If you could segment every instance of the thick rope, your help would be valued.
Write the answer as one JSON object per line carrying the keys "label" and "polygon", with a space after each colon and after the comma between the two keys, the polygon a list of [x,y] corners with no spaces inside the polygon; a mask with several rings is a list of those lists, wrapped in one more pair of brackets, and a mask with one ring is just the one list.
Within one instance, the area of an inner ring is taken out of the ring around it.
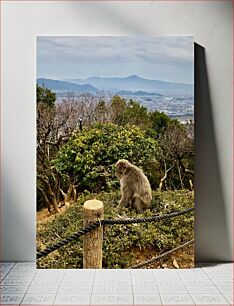
{"label": "thick rope", "polygon": [[169,213],[169,214],[153,216],[151,217],[142,218],[124,219],[107,219],[94,222],[68,237],[63,239],[56,243],[50,246],[45,248],[44,250],[37,252],[37,259],[39,259],[47,255],[63,246],[64,246],[83,235],[84,235],[102,225],[130,224],[139,223],[151,222],[156,221],[168,219],[170,218],[179,216],[185,214],[194,210],[193,206],[192,208],[189,208],[182,211]]}
{"label": "thick rope", "polygon": [[132,269],[135,269],[143,266],[158,260],[169,255],[174,252],[194,242],[194,239],[191,240],[171,250],[157,256],[145,261],[138,264],[134,265],[128,268]]}
{"label": "thick rope", "polygon": [[63,246],[64,246],[83,235],[91,231],[100,226],[100,222],[98,221],[95,222],[85,227],[77,232],[66,238],[65,238],[58,242],[50,246],[39,252],[37,252],[37,259],[41,259],[40,258],[45,256],[58,249]]}
{"label": "thick rope", "polygon": [[182,211],[169,213],[169,214],[153,216],[151,217],[140,218],[130,219],[106,219],[101,221],[102,226],[103,225],[108,225],[125,224],[141,223],[150,222],[168,219],[170,218],[179,216],[185,214],[194,210],[194,208],[189,208]]}

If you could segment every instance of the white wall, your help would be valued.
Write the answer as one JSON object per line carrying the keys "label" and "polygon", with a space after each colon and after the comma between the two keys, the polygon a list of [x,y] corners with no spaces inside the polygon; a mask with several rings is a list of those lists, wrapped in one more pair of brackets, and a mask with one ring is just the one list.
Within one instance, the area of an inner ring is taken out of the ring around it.
{"label": "white wall", "polygon": [[[207,69],[210,92],[198,94],[197,109],[197,139],[196,148],[197,152],[196,195],[196,260],[232,260],[232,121],[232,1],[182,1],[90,2],[66,1],[62,2],[4,1],[2,5],[3,44],[2,61],[3,65],[2,100],[2,187],[1,191],[2,201],[1,215],[2,253],[2,260],[14,260],[31,261],[35,259],[35,160],[35,95],[36,63],[36,35],[194,35],[196,42],[205,48]],[[200,86],[206,84],[202,80],[205,72],[200,73]],[[201,61],[201,70],[205,63]]]}

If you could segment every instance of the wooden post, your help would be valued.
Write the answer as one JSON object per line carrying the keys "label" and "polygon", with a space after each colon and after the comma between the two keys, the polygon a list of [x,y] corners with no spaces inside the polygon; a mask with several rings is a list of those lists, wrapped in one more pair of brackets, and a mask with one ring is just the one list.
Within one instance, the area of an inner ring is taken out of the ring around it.
{"label": "wooden post", "polygon": [[[83,269],[102,269],[102,255],[103,233],[103,227],[101,226],[85,235],[84,234],[83,252]],[[98,220],[102,220],[104,217],[103,202],[96,200],[89,200],[84,203],[84,226],[89,224]]]}

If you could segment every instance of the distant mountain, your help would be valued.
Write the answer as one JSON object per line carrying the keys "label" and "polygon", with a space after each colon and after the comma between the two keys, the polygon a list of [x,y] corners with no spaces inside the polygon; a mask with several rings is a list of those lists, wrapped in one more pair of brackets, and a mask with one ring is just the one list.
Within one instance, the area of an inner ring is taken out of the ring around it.
{"label": "distant mountain", "polygon": [[149,96],[147,97],[152,96],[161,97],[164,95],[157,93],[153,92],[139,91],[133,91],[125,90],[121,90],[114,93],[117,95],[134,96]]}
{"label": "distant mountain", "polygon": [[37,78],[37,83],[41,86],[43,86],[52,90],[56,92],[67,91],[80,92],[95,92],[95,93],[99,90],[93,86],[89,84],[83,84],[81,85],[74,83],[63,81],[56,80],[43,78],[39,78],[38,80]]}
{"label": "distant mountain", "polygon": [[144,79],[136,75],[130,75],[132,76],[125,77],[119,78],[121,77],[109,77],[111,78],[103,77],[92,77],[85,79],[67,79],[67,81],[79,84],[84,84],[88,83],[94,86],[100,90],[119,90],[142,91],[150,92],[173,91],[184,91],[193,93],[193,85],[189,84],[178,83],[168,82],[157,80]]}

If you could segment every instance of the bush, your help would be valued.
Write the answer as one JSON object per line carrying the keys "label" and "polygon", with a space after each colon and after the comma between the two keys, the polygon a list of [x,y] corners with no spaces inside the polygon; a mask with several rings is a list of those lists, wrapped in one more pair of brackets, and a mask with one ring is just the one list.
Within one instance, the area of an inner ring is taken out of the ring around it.
{"label": "bush", "polygon": [[118,181],[115,176],[113,166],[118,159],[127,159],[138,166],[143,168],[151,178],[151,171],[157,163],[157,154],[159,150],[157,141],[146,134],[146,132],[135,126],[128,126],[123,127],[112,124],[95,124],[90,129],[86,129],[79,133],[75,134],[59,152],[57,157],[53,162],[54,166],[61,175],[68,175],[74,178],[78,185],[80,191],[87,190],[91,192],[110,191],[117,186]]}
{"label": "bush", "polygon": [[[139,251],[144,253],[145,258],[150,258],[150,256],[154,256],[160,252],[169,250],[193,238],[194,236],[194,220],[193,213],[189,213],[175,218],[149,223],[145,223],[126,225],[105,226],[104,231],[103,256],[103,268],[127,268],[137,262],[137,255]],[[70,235],[83,227],[83,205],[85,201],[92,198],[96,198],[103,201],[105,219],[112,218],[119,218],[116,208],[120,197],[119,192],[111,193],[103,193],[82,196],[77,203],[67,209],[64,214],[59,215],[53,220],[38,225],[37,232],[37,245],[39,249],[43,249],[47,246],[52,244]],[[163,214],[184,209],[193,206],[193,202],[191,192],[186,190],[162,192],[153,192],[153,200],[151,210],[147,210],[142,214],[138,214],[133,210],[128,211],[126,217],[132,218],[152,216],[156,213]],[[83,257],[82,253],[83,251],[82,238],[77,240],[39,260],[38,267],[43,268],[82,268]]]}

